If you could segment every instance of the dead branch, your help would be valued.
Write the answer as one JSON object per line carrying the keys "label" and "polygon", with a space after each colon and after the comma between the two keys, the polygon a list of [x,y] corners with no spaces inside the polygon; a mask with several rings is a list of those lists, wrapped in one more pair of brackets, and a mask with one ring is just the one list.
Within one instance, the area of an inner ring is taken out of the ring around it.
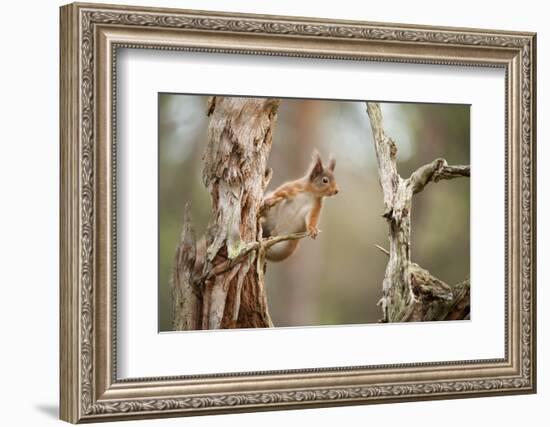
{"label": "dead branch", "polygon": [[228,259],[214,268],[208,271],[206,275],[199,279],[199,282],[203,282],[212,278],[217,275],[222,274],[233,268],[237,264],[243,261],[247,255],[251,254],[254,251],[261,249],[265,251],[274,245],[283,241],[296,240],[311,236],[310,232],[302,232],[296,233],[272,237],[258,241],[248,243],[242,247],[238,253],[233,254],[233,258]]}
{"label": "dead branch", "polygon": [[[383,192],[384,204],[383,215],[388,222],[389,252],[377,245],[378,249],[387,254],[389,258],[383,282],[383,296],[380,302],[383,313],[383,321],[390,322],[432,320],[439,320],[443,315],[452,317],[469,315],[469,281],[461,286],[459,292],[411,261],[411,221],[412,197],[424,189],[428,183],[446,179],[470,176],[470,165],[449,166],[446,160],[439,158],[419,168],[404,180],[398,173],[396,165],[397,148],[393,140],[385,134],[381,109],[378,103],[367,102],[367,110],[373,134],[374,145],[377,159],[379,180]],[[467,293],[468,303],[464,303]]]}
{"label": "dead branch", "polygon": [[423,190],[426,185],[430,182],[438,182],[439,180],[446,179],[446,180],[461,177],[470,177],[470,165],[461,165],[449,166],[445,159],[438,158],[428,164],[421,167],[411,174],[410,179],[414,194],[418,193]]}

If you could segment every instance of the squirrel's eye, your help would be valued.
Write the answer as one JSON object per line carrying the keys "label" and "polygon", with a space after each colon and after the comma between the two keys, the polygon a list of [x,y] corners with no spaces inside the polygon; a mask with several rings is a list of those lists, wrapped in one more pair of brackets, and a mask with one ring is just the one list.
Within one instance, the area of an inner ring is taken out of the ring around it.
{"label": "squirrel's eye", "polygon": [[325,176],[324,178],[323,176],[322,182],[326,184],[329,182],[329,178]]}

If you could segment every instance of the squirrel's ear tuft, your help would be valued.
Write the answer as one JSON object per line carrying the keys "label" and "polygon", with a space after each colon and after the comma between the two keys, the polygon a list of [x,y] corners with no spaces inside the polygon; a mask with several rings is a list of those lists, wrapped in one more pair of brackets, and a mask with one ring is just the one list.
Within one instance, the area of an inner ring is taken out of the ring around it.
{"label": "squirrel's ear tuft", "polygon": [[328,169],[332,172],[334,171],[336,163],[336,159],[331,155],[329,158]]}
{"label": "squirrel's ear tuft", "polygon": [[321,158],[319,153],[316,149],[313,153],[312,158],[313,162],[311,167],[309,176],[312,179],[322,174],[323,170],[323,166]]}

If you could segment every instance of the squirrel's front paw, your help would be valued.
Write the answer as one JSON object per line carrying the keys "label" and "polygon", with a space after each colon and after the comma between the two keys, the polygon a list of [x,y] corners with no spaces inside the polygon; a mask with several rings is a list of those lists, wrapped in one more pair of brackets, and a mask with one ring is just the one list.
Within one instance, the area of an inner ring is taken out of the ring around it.
{"label": "squirrel's front paw", "polygon": [[320,231],[318,228],[311,227],[313,228],[309,228],[308,231],[310,235],[311,238],[316,239]]}

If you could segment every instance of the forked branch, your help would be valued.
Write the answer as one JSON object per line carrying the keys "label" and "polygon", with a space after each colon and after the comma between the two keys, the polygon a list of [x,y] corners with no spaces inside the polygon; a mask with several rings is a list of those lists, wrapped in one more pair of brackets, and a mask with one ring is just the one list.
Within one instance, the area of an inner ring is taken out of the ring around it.
{"label": "forked branch", "polygon": [[[464,165],[449,166],[446,160],[439,158],[419,168],[404,180],[398,173],[396,163],[397,147],[394,141],[384,131],[382,112],[379,103],[367,102],[367,110],[373,134],[374,146],[377,159],[379,180],[383,191],[384,205],[383,217],[388,221],[389,252],[377,245],[377,247],[389,256],[383,283],[383,296],[380,302],[383,313],[383,322],[391,322],[430,320],[441,320],[442,312],[452,311],[450,307],[454,307],[457,296],[454,289],[419,266],[411,261],[411,215],[413,195],[423,190],[429,182],[470,176],[470,166]],[[465,316],[469,313],[469,281],[461,287],[460,298],[461,313]],[[467,287],[468,303],[466,308],[465,301],[465,287]]]}

